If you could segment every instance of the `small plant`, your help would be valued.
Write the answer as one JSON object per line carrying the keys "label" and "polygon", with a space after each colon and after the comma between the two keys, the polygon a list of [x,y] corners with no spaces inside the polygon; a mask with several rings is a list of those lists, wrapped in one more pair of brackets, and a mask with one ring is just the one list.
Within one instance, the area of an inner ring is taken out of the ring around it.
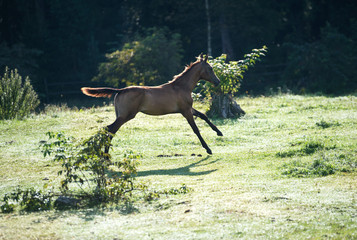
{"label": "small plant", "polygon": [[306,155],[310,155],[314,153],[319,150],[324,149],[326,149],[325,145],[322,143],[318,141],[308,141],[304,143],[300,151],[302,154]]}
{"label": "small plant", "polygon": [[286,151],[280,151],[275,155],[278,157],[282,157],[282,158],[286,157],[301,156],[311,155],[322,150],[328,150],[335,149],[337,145],[332,145],[327,143],[315,140],[309,140],[305,141],[300,141],[296,143],[292,144],[293,146],[298,145],[301,147],[298,149],[290,149]]}
{"label": "small plant", "polygon": [[182,184],[180,188],[172,188],[168,190],[164,190],[162,193],[169,195],[173,195],[184,194],[188,193],[192,191],[192,188],[187,187],[186,184]]}
{"label": "small plant", "polygon": [[321,122],[316,122],[316,126],[320,128],[324,129],[334,126],[340,126],[340,123],[336,122],[327,122],[323,120],[319,121]]}
{"label": "small plant", "polygon": [[285,170],[281,174],[289,176],[294,177],[320,177],[330,175],[335,173],[336,171],[334,165],[327,161],[319,159],[315,159],[312,163],[303,163],[300,161],[293,161],[287,164],[284,164],[283,167]]}
{"label": "small plant", "polygon": [[52,202],[53,194],[51,190],[46,192],[32,188],[24,190],[19,188],[14,191],[4,196],[2,201],[5,202],[0,206],[2,213],[8,213],[14,211],[16,204],[20,205],[22,209],[29,212],[38,211],[48,210],[52,208]]}
{"label": "small plant", "polygon": [[337,172],[351,172],[357,170],[357,162],[354,158],[349,156],[345,154],[327,153],[321,153],[311,162],[304,163],[298,160],[295,160],[288,163],[283,164],[282,169],[282,175],[286,175],[292,177],[320,177],[327,176],[333,174]]}
{"label": "small plant", "polygon": [[18,73],[17,69],[9,71],[9,67],[6,67],[4,75],[1,79],[0,84],[0,120],[7,119],[12,119],[16,118],[21,119],[25,117],[36,108],[39,104],[38,97],[32,86],[28,77],[27,76],[24,82],[23,82],[21,77]]}
{"label": "small plant", "polygon": [[160,197],[160,195],[171,195],[186,194],[194,190],[185,185],[187,184],[182,184],[181,187],[177,188],[173,188],[167,189],[160,191],[150,191],[145,194],[144,199],[149,202],[154,200]]}

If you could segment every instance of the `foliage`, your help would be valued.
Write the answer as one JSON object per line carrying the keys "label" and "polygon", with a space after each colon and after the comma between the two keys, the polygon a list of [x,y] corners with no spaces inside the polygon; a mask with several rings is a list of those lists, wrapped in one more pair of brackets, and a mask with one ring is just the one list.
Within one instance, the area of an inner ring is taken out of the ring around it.
{"label": "foliage", "polygon": [[167,190],[162,191],[163,194],[169,194],[173,195],[184,194],[191,192],[193,189],[188,187],[188,186],[185,185],[187,184],[181,184],[183,185],[179,188],[171,188]]}
{"label": "foliage", "polygon": [[16,190],[4,196],[2,201],[5,203],[0,206],[2,213],[6,213],[14,211],[15,207],[17,202],[24,211],[40,211],[47,210],[51,209],[52,205],[52,201],[53,195],[51,189],[46,192],[32,188],[24,190],[17,188]]}
{"label": "foliage", "polygon": [[[103,202],[116,200],[117,201],[125,197],[126,194],[134,190],[133,175],[136,175],[136,168],[138,164],[137,159],[141,156],[131,153],[126,155],[126,158],[120,161],[111,161],[109,153],[105,153],[105,148],[109,149],[110,145],[111,135],[104,128],[90,138],[78,144],[75,143],[73,138],[69,137],[65,137],[62,133],[47,132],[49,140],[42,142],[42,151],[45,156],[54,154],[54,161],[61,163],[62,169],[57,174],[65,176],[61,183],[61,190],[65,193],[70,190],[70,184],[75,183],[80,189],[82,194],[95,198],[98,202]],[[112,166],[116,167],[122,174],[116,174],[112,177],[108,177],[109,167]]]}
{"label": "foliage", "polygon": [[339,126],[341,125],[340,123],[335,121],[330,122],[324,121],[326,120],[322,120],[318,122],[316,122],[316,126],[318,126],[318,127],[323,129],[335,126]]}
{"label": "foliage", "polygon": [[[283,164],[282,169],[283,169],[282,174],[293,177],[302,177],[321,176],[325,176],[333,174],[337,172],[349,172],[357,170],[357,160],[355,160],[351,154],[340,153],[337,148],[335,144],[331,144],[331,141],[325,140],[326,141],[316,140],[307,140],[305,141],[301,141],[295,142],[290,144],[291,148],[286,151],[280,151],[275,155],[278,157],[286,158],[286,157],[290,158],[296,156],[300,157],[318,154],[318,156],[315,156],[313,160],[308,162],[303,162],[299,159],[297,160],[293,160],[287,163]],[[321,121],[322,129],[327,128],[325,122]],[[300,147],[298,149],[294,149],[295,145]]]}
{"label": "foliage", "polygon": [[[42,89],[43,78],[49,83],[70,82],[87,82],[95,75],[98,64],[104,61],[103,57],[116,41],[119,50],[137,34],[150,27],[162,28],[167,27],[170,31],[181,34],[184,63],[188,62],[199,53],[206,50],[207,23],[204,8],[204,1],[191,1],[187,0],[173,1],[152,0],[148,1],[139,0],[135,1],[120,0],[114,1],[80,0],[75,1],[67,0],[42,0],[35,3],[24,0],[14,0],[10,1],[1,1],[0,16],[0,67],[5,66],[16,67],[25,75],[30,76],[36,89]],[[333,1],[311,0],[302,1],[288,0],[279,3],[261,0],[252,1],[210,0],[211,25],[215,34],[211,38],[213,55],[221,53],[229,41],[231,57],[238,56],[260,44],[266,44],[270,47],[269,66],[287,64],[298,70],[299,66],[295,65],[296,58],[303,56],[294,50],[281,47],[288,42],[299,48],[306,48],[301,51],[319,62],[320,51],[315,50],[314,58],[308,51],[312,43],[321,41],[321,29],[329,22],[331,26],[350,39],[356,39],[354,25],[357,6],[356,1]],[[271,87],[284,86],[289,84],[289,88],[296,85],[296,79],[299,83],[304,77],[303,73],[293,79],[281,77],[282,68],[277,71],[269,71],[275,77],[267,78],[259,76],[246,90],[263,92]],[[318,91],[326,89],[324,85],[313,84],[314,88],[309,89],[305,79],[305,84],[297,86],[298,90]],[[337,42],[332,48],[343,48],[348,49],[344,42]],[[356,90],[344,84],[339,90],[354,91]],[[49,91],[57,90],[58,86],[49,86]],[[350,50],[357,49],[355,40]],[[349,69],[353,72],[344,75],[355,75],[354,69]],[[305,76],[310,80],[314,80],[312,76]],[[309,61],[312,65],[315,61]]]}
{"label": "foliage", "polygon": [[9,71],[9,68],[6,67],[4,75],[1,79],[0,84],[0,120],[5,119],[12,119],[16,118],[21,119],[25,117],[39,105],[39,101],[36,92],[34,91],[29,79],[27,76],[23,83],[22,78],[18,73],[17,69]]}
{"label": "foliage", "polygon": [[215,86],[208,82],[203,84],[201,82],[198,86],[198,90],[200,94],[205,96],[210,95],[212,100],[207,114],[212,117],[231,118],[235,118],[244,115],[245,113],[233,99],[233,95],[237,93],[241,85],[241,81],[243,80],[243,75],[249,68],[254,66],[267,51],[267,47],[264,46],[260,49],[253,49],[251,53],[245,55],[243,60],[227,62],[227,54],[222,54],[221,56],[214,59],[210,59],[209,62],[213,68],[214,72],[221,82],[219,86]]}
{"label": "foliage", "polygon": [[293,161],[287,164],[283,164],[284,172],[283,170],[281,174],[293,177],[307,177],[320,176],[320,177],[329,175],[334,174],[336,170],[335,169],[333,165],[325,161],[315,160],[313,162],[309,164],[305,164],[300,161]]}
{"label": "foliage", "polygon": [[37,82],[38,78],[39,77],[35,75],[40,71],[38,62],[38,58],[43,54],[40,50],[27,48],[21,43],[10,46],[4,42],[0,43],[0,69],[1,71],[5,70],[7,66],[11,69],[19,69],[23,75],[30,76],[32,80],[35,80],[35,85]]}
{"label": "foliage", "polygon": [[[33,188],[23,190],[19,188],[3,197],[3,203],[0,207],[3,213],[11,212],[15,210],[17,203],[21,206],[24,211],[35,211],[48,210],[54,208],[63,210],[79,206],[80,202],[82,206],[95,205],[103,203],[117,203],[123,201],[132,201],[132,192],[137,191],[143,193],[143,198],[147,201],[152,201],[164,194],[169,195],[185,194],[193,190],[184,184],[179,188],[172,188],[168,190],[158,191],[150,191],[147,185],[141,183],[137,184],[134,177],[137,173],[138,161],[142,156],[131,151],[127,151],[121,161],[112,161],[110,155],[104,152],[105,149],[110,147],[111,136],[106,129],[102,129],[88,139],[81,142],[76,141],[73,137],[67,137],[62,133],[47,132],[49,140],[40,142],[44,157],[49,156],[53,156],[53,161],[61,163],[62,169],[58,171],[58,175],[63,177],[60,183],[61,195],[52,191],[52,186],[48,191],[48,184],[43,185],[45,190],[36,190]],[[54,203],[52,200],[56,195],[60,195]]]}
{"label": "foliage", "polygon": [[99,65],[98,74],[94,79],[96,81],[102,80],[112,86],[120,87],[132,85],[158,85],[168,81],[176,74],[179,69],[182,57],[181,43],[179,34],[170,34],[168,30],[152,28],[152,29],[148,30],[146,37],[139,37],[139,41],[135,41],[125,44],[123,48],[106,55],[107,61]]}
{"label": "foliage", "polygon": [[304,141],[299,141],[295,143],[291,143],[292,147],[299,146],[298,150],[297,148],[292,148],[286,151],[279,151],[275,156],[282,157],[303,156],[307,155],[311,155],[321,150],[328,150],[336,148],[336,146],[331,144],[326,141],[312,140],[308,140]]}
{"label": "foliage", "polygon": [[356,53],[356,41],[339,32],[337,29],[328,24],[326,27],[321,30],[321,39],[311,43],[297,44],[288,44],[284,45],[290,50],[288,65],[285,71],[284,77],[288,86],[301,93],[310,92],[316,92],[320,91],[328,94],[337,93],[341,93],[352,90],[357,88],[357,72],[355,66],[357,60]]}
{"label": "foliage", "polygon": [[182,184],[181,187],[177,188],[163,189],[165,190],[157,191],[152,191],[146,192],[145,196],[144,197],[145,200],[150,202],[154,200],[159,198],[162,195],[171,195],[186,194],[193,191],[193,189],[187,186],[185,185],[187,184]]}
{"label": "foliage", "polygon": [[215,59],[210,59],[209,62],[213,68],[214,72],[221,82],[219,86],[215,88],[212,84],[208,84],[208,91],[214,94],[228,94],[235,95],[239,90],[240,86],[243,79],[243,74],[247,71],[249,67],[253,67],[257,61],[260,61],[260,57],[265,56],[268,47],[264,46],[260,49],[253,49],[251,53],[244,55],[244,60],[235,61],[231,61],[227,62],[227,55],[223,54]]}
{"label": "foliage", "polygon": [[353,157],[344,154],[326,153],[320,153],[318,157],[317,157],[311,162],[303,162],[298,160],[294,160],[282,165],[283,172],[282,170],[281,174],[293,177],[320,177],[329,175],[333,174],[337,172],[349,172],[356,171],[357,167],[357,161]]}

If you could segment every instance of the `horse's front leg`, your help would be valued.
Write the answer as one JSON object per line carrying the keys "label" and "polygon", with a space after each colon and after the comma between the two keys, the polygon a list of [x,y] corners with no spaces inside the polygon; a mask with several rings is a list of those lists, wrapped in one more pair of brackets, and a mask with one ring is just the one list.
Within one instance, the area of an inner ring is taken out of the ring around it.
{"label": "horse's front leg", "polygon": [[190,125],[192,129],[199,139],[203,148],[205,148],[208,154],[212,154],[212,152],[211,150],[206,143],[202,137],[196,124],[194,120],[192,111],[190,110],[183,113],[182,114],[187,120]]}
{"label": "horse's front leg", "polygon": [[222,132],[210,121],[206,115],[200,112],[193,108],[192,107],[192,111],[193,115],[198,117],[206,121],[209,126],[215,131],[216,131],[217,135],[219,136],[223,136]]}

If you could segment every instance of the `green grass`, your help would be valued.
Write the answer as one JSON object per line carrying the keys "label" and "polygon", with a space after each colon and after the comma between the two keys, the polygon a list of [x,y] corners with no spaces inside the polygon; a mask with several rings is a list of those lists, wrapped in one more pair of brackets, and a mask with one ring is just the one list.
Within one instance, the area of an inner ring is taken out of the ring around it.
{"label": "green grass", "polygon": [[[135,202],[131,205],[123,205],[81,210],[0,214],[0,239],[241,239],[357,239],[357,227],[357,100],[356,96],[330,97],[284,95],[272,97],[243,98],[238,101],[247,113],[245,117],[235,120],[213,120],[225,136],[219,137],[200,119],[195,120],[202,134],[213,152],[212,156],[207,155],[187,123],[181,115],[171,115],[154,117],[141,114],[122,127],[114,139],[112,154],[114,158],[121,158],[128,149],[143,155],[137,179],[148,184],[154,189],[161,190],[180,187],[183,183],[194,190],[190,193],[166,196],[150,203]],[[39,187],[48,182],[55,184],[59,167],[53,162],[42,157],[38,144],[42,140],[46,140],[46,131],[63,131],[68,136],[86,138],[114,120],[114,110],[112,106],[82,109],[70,109],[66,107],[48,106],[44,112],[22,121],[0,121],[0,197],[20,185],[26,187]],[[204,111],[206,106],[199,103],[195,107]]]}

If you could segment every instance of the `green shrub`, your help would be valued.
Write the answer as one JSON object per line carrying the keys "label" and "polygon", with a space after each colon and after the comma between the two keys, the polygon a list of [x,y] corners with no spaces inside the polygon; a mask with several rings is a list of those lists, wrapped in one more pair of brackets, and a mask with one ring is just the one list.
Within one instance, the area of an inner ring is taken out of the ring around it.
{"label": "green shrub", "polygon": [[323,149],[327,149],[327,148],[324,143],[322,143],[318,141],[315,141],[311,140],[313,141],[308,141],[304,143],[302,148],[301,149],[301,153],[305,155],[310,155],[318,151]]}
{"label": "green shrub", "polygon": [[260,49],[253,49],[251,53],[245,55],[243,60],[235,61],[227,61],[227,55],[223,54],[215,59],[209,59],[209,62],[213,69],[216,75],[221,81],[218,87],[208,82],[199,83],[195,90],[195,97],[204,96],[210,96],[211,102],[207,115],[211,117],[228,118],[235,118],[244,115],[245,113],[235,101],[233,98],[234,94],[238,93],[244,73],[264,56],[267,51],[267,47],[265,46]]}
{"label": "green shrub", "polygon": [[241,81],[243,80],[243,74],[250,68],[248,67],[253,67],[256,63],[258,61],[264,56],[267,51],[267,47],[263,45],[263,48],[259,49],[253,49],[251,53],[244,55],[244,60],[234,61],[227,61],[227,55],[223,54],[215,59],[210,59],[209,62],[212,66],[215,73],[220,80],[221,81],[218,87],[214,87],[212,84],[208,84],[209,88],[208,91],[214,94],[233,94],[237,93],[241,85]]}
{"label": "green shrub", "polygon": [[[125,152],[123,160],[113,160],[109,154],[104,152],[105,148],[110,147],[110,142],[111,136],[106,129],[102,129],[86,140],[78,143],[73,137],[67,137],[62,133],[47,132],[49,139],[41,142],[43,155],[46,156],[53,156],[53,160],[60,163],[63,167],[57,174],[64,177],[61,182],[61,188],[62,194],[71,194],[71,196],[83,196],[93,204],[112,202],[119,202],[125,200],[130,200],[133,191],[148,192],[148,186],[135,182],[135,177],[137,174],[137,167],[139,164],[139,159],[143,157],[130,151]],[[188,193],[188,188],[184,186],[179,190],[164,193],[169,194]],[[145,194],[153,195],[150,192]]]}
{"label": "green shrub", "polygon": [[294,160],[289,162],[282,165],[282,175],[293,177],[321,177],[331,175],[337,172],[352,172],[356,171],[357,167],[357,161],[352,154],[344,154],[333,152],[329,153],[321,153],[311,162],[303,162],[299,160]]}
{"label": "green shrub", "polygon": [[23,210],[28,212],[48,210],[52,208],[52,201],[53,195],[50,189],[46,192],[32,188],[24,190],[17,188],[16,190],[4,196],[2,201],[4,202],[0,207],[3,213],[8,213],[14,211],[15,207],[16,207],[16,203],[20,205]]}
{"label": "green shrub", "polygon": [[[60,163],[62,167],[58,172],[60,179],[60,192],[55,193],[46,183],[43,190],[36,190],[33,188],[23,190],[19,188],[12,192],[6,194],[0,202],[0,210],[4,213],[13,212],[19,205],[23,211],[38,211],[52,209],[52,208],[63,210],[75,208],[95,206],[101,204],[125,202],[130,202],[136,199],[143,199],[147,201],[152,201],[158,198],[162,195],[170,195],[185,194],[193,190],[184,184],[179,188],[172,188],[168,190],[158,191],[153,191],[149,190],[147,185],[137,182],[135,178],[137,171],[138,161],[142,156],[131,151],[126,152],[123,159],[119,160],[112,160],[110,155],[104,152],[106,147],[110,147],[110,135],[105,128],[101,130],[89,138],[83,141],[79,141],[72,137],[67,137],[62,133],[47,132],[48,140],[39,142],[44,156],[52,156],[54,161]],[[51,199],[58,198],[53,202]]]}
{"label": "green shrub", "polygon": [[[67,137],[62,133],[58,133],[48,132],[48,141],[41,141],[43,156],[53,156],[53,160],[60,163],[63,167],[57,174],[65,177],[61,182],[61,191],[66,194],[74,183],[80,190],[80,194],[93,198],[100,202],[122,198],[134,189],[134,181],[133,177],[136,173],[137,160],[141,156],[136,154],[127,154],[123,160],[119,161],[112,161],[109,154],[104,152],[105,148],[110,148],[110,134],[104,128],[88,139],[78,143],[73,137]],[[108,176],[111,166],[115,167],[122,173]],[[72,189],[72,192],[76,191]]]}
{"label": "green shrub", "polygon": [[21,119],[25,117],[39,105],[38,97],[32,86],[28,77],[27,76],[24,82],[23,82],[21,77],[18,73],[17,69],[9,71],[10,70],[6,67],[4,75],[1,79],[0,84],[0,120],[7,119],[12,119],[16,118]]}
{"label": "green shrub", "polygon": [[171,34],[167,29],[149,29],[144,37],[138,37],[136,41],[125,44],[121,50],[117,50],[106,55],[107,61],[100,64],[98,70],[98,75],[92,79],[95,81],[103,81],[111,86],[122,87],[133,85],[158,85],[166,82],[172,79],[172,77],[180,71],[182,55],[181,43],[179,34]]}

